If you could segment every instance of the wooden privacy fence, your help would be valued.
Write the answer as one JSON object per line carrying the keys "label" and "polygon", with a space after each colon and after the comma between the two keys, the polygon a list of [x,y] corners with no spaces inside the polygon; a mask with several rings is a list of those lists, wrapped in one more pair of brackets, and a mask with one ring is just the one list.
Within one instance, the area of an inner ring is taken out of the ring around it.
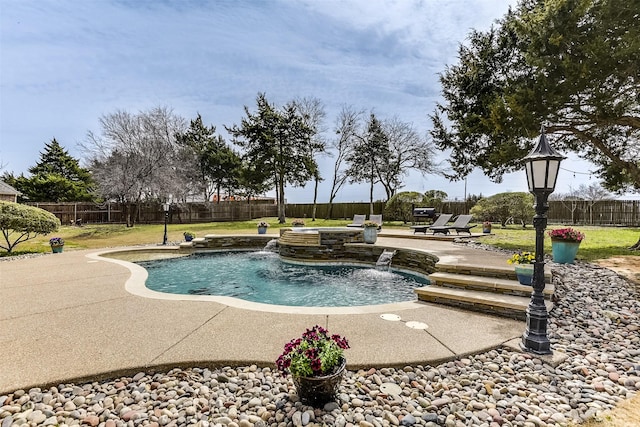
{"label": "wooden privacy fence", "polygon": [[553,223],[557,223],[587,225],[606,225],[629,226],[640,226],[640,200],[607,200],[598,202],[586,201],[553,201],[549,202],[548,220]]}
{"label": "wooden privacy fence", "polygon": [[[640,226],[640,200],[608,200],[594,203],[587,201],[549,201],[548,219],[550,223],[577,225],[595,225]],[[173,204],[170,212],[169,223],[188,223],[251,220],[257,218],[277,216],[277,206],[271,201],[252,201],[250,205],[245,201],[196,203],[196,202]],[[119,203],[95,203],[80,202],[76,203],[28,203],[53,213],[66,225],[79,219],[83,223],[126,223],[125,210]],[[369,214],[369,203],[333,203],[331,219],[352,219],[355,214]],[[160,203],[141,203],[134,222],[141,223],[162,223],[164,219],[164,212]],[[313,204],[286,204],[286,214],[287,218],[312,218]],[[464,214],[472,207],[472,203],[461,201],[444,202],[436,208],[439,213]],[[317,204],[316,218],[329,218],[329,204]],[[374,214],[384,214],[385,202],[374,202]]]}
{"label": "wooden privacy fence", "polygon": [[[169,223],[189,223],[235,221],[242,221],[265,217],[272,217],[277,215],[277,206],[271,201],[253,201],[249,204],[245,201],[239,202],[229,202],[173,203],[169,212]],[[59,218],[63,226],[79,222],[84,224],[91,223],[126,223],[126,208],[119,203],[102,203],[72,202],[70,203],[28,203],[29,205],[39,207],[52,213]],[[164,223],[164,213],[162,204],[156,203],[140,203],[135,218],[135,223]],[[131,208],[131,212],[136,212]]]}

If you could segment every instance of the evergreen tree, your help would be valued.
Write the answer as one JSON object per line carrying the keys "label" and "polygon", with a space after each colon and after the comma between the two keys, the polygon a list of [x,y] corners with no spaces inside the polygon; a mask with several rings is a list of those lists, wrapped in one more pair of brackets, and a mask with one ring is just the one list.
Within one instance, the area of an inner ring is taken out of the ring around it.
{"label": "evergreen tree", "polygon": [[260,165],[266,175],[272,176],[276,186],[279,222],[284,223],[286,219],[285,210],[285,185],[302,186],[314,176],[314,171],[317,166],[316,162],[310,155],[311,136],[313,132],[304,122],[296,110],[294,105],[290,104],[280,110],[269,103],[264,94],[259,94],[257,98],[257,112],[252,114],[245,106],[246,118],[242,119],[240,126],[236,125],[227,129],[233,136],[236,143],[241,147],[245,149],[244,158],[256,166]]}
{"label": "evergreen tree", "polygon": [[90,201],[94,199],[93,193],[94,183],[90,171],[79,166],[79,161],[70,155],[55,139],[45,145],[45,150],[41,152],[40,159],[36,164],[28,169],[32,177],[26,177],[22,174],[18,177],[14,177],[10,174],[5,174],[6,182],[22,193],[22,199],[34,202],[59,202]]}
{"label": "evergreen tree", "polygon": [[220,135],[216,135],[216,129],[213,125],[208,127],[203,124],[201,115],[198,113],[197,119],[190,121],[190,127],[183,133],[175,135],[178,143],[193,153],[197,167],[190,167],[185,173],[192,175],[192,179],[201,190],[205,200],[209,200],[214,191],[218,194],[217,200],[220,201],[220,193],[222,188],[228,189],[237,187],[238,175],[238,170],[240,163],[240,158],[228,145]]}
{"label": "evergreen tree", "polygon": [[543,123],[548,134],[554,134],[554,149],[572,151],[597,166],[596,172],[609,190],[640,190],[640,37],[639,0],[620,1],[614,0],[523,0],[488,32],[471,32],[468,45],[460,46],[457,64],[448,67],[440,77],[444,102],[438,105],[432,117],[434,142],[440,150],[451,150],[452,179],[463,179],[476,166],[499,183],[504,173],[523,169],[521,159],[530,151]]}

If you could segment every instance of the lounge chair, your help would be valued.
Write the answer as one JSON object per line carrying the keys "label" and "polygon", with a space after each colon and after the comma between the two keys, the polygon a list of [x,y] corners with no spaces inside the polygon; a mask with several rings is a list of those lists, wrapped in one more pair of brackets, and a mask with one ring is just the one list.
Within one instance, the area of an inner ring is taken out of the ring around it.
{"label": "lounge chair", "polygon": [[444,234],[448,234],[450,230],[455,230],[458,235],[461,232],[465,232],[471,235],[470,229],[476,226],[476,225],[469,226],[469,222],[472,220],[472,215],[459,215],[456,219],[452,225],[443,227],[445,231],[441,231],[439,228],[439,232],[444,232]]}
{"label": "lounge chair", "polygon": [[359,228],[363,227],[366,217],[366,215],[363,215],[355,214],[353,219],[353,223],[349,224],[347,224],[347,227],[359,227]]}
{"label": "lounge chair", "polygon": [[384,216],[381,214],[379,215],[370,215],[369,217],[369,221],[374,222],[378,224],[378,230],[380,230],[382,226],[383,222],[382,217]]}
{"label": "lounge chair", "polygon": [[429,225],[417,225],[409,227],[414,230],[414,234],[418,232],[422,232],[422,233],[426,234],[427,230],[431,230],[434,234],[437,232],[442,232],[446,235],[449,231],[439,231],[443,226],[444,228],[454,214],[441,214],[434,222],[433,224]]}

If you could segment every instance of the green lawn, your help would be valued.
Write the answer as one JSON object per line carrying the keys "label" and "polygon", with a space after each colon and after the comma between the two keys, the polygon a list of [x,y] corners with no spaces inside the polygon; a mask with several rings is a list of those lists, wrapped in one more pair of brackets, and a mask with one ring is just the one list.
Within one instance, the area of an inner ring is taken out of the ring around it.
{"label": "green lawn", "polygon": [[[47,236],[40,236],[19,245],[14,249],[14,253],[45,252],[50,251],[48,241],[50,237],[57,236],[64,238],[66,249],[88,249],[135,245],[159,244],[163,240],[164,225],[155,225],[140,224],[130,229],[123,225],[94,225],[90,224],[82,227],[62,226],[59,231]],[[627,248],[637,242],[640,235],[640,228],[599,227],[581,226],[576,228],[587,235],[580,247],[577,259],[588,261],[622,255],[640,255],[640,252],[629,251]],[[257,233],[257,223],[262,220],[266,221],[271,225],[267,233],[278,233],[279,227],[290,227],[291,218],[285,225],[278,224],[277,218],[262,218],[250,221],[201,223],[197,224],[168,224],[168,242],[178,242],[183,240],[183,232],[189,230],[200,236],[211,234]],[[514,251],[521,250],[533,251],[535,243],[535,232],[530,225],[525,229],[515,226],[504,228],[494,227],[491,235],[480,237],[478,241],[498,247]],[[319,219],[314,222],[307,219],[305,225],[321,227],[347,225],[350,220],[329,220]],[[385,223],[384,230],[400,229],[408,231],[408,226],[398,223]],[[545,253],[551,253],[551,240],[545,234]],[[550,225],[547,229],[560,228],[564,226]],[[7,254],[2,250],[0,257]]]}
{"label": "green lawn", "polygon": [[[584,233],[585,237],[580,246],[577,259],[585,261],[590,261],[622,255],[640,255],[640,252],[631,251],[627,249],[637,242],[640,235],[640,228],[603,227],[585,226],[572,227]],[[492,235],[486,236],[479,239],[483,243],[510,250],[520,250],[535,251],[535,230],[530,226],[525,228],[513,226],[505,229],[497,227],[492,228]],[[551,253],[551,240],[545,233],[545,253]],[[561,225],[549,225],[546,230],[566,227]]]}

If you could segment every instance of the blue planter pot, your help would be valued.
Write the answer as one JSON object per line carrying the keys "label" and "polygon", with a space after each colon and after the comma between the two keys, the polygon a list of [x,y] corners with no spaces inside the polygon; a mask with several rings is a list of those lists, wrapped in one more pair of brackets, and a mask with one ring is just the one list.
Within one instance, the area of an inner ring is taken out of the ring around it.
{"label": "blue planter pot", "polygon": [[267,228],[268,227],[258,227],[258,234],[266,234]]}
{"label": "blue planter pot", "polygon": [[566,241],[552,240],[552,253],[553,261],[557,263],[566,264],[572,264],[574,261],[579,248],[580,242],[570,242]]}
{"label": "blue planter pot", "polygon": [[521,285],[531,286],[533,277],[533,264],[518,264],[514,266],[514,267],[518,280]]}
{"label": "blue planter pot", "polygon": [[55,253],[62,253],[63,251],[63,247],[65,246],[51,246],[52,252]]}

